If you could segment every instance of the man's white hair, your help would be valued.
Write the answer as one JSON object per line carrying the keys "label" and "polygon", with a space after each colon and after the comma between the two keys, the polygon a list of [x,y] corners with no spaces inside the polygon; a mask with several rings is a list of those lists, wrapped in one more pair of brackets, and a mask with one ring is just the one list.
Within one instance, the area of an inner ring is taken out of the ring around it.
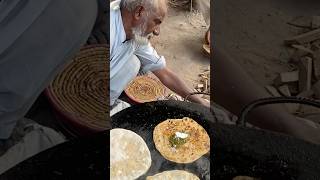
{"label": "man's white hair", "polygon": [[160,0],[121,0],[120,7],[129,10],[131,12],[135,10],[138,6],[142,6],[148,8],[148,12],[149,11],[157,10],[159,6],[160,2]]}

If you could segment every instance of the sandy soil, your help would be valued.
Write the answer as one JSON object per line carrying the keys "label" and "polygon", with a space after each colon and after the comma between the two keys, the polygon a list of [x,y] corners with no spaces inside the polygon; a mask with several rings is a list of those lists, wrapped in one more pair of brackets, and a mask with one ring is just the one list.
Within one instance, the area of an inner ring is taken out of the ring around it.
{"label": "sandy soil", "polygon": [[197,12],[191,12],[187,10],[183,10],[179,8],[170,8],[168,14],[168,15],[161,26],[161,32],[160,36],[156,37],[151,41],[153,45],[159,54],[164,56],[167,62],[167,66],[185,80],[186,84],[192,87],[197,84],[198,74],[210,66],[210,58],[204,54],[202,50],[202,46],[204,41],[204,35],[208,28],[201,14]]}

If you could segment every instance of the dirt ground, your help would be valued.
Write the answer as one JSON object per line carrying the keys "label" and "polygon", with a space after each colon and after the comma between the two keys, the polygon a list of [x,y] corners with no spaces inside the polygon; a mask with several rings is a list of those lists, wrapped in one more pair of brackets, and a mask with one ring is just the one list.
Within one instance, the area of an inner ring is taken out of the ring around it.
{"label": "dirt ground", "polygon": [[202,16],[198,11],[190,12],[190,10],[178,8],[171,7],[166,18],[161,26],[161,31],[160,36],[156,37],[151,41],[158,53],[166,58],[167,66],[185,80],[188,86],[193,87],[197,84],[198,74],[201,73],[210,66],[210,59],[202,50],[202,46],[204,41],[204,37],[208,27],[205,22]]}
{"label": "dirt ground", "polygon": [[217,45],[225,49],[251,76],[256,82],[262,86],[271,84],[278,73],[292,70],[293,66],[288,62],[292,52],[291,53],[283,44],[283,39],[297,35],[302,29],[286,24],[294,19],[302,16],[309,17],[319,14],[320,1],[310,0],[306,1],[292,0],[262,0],[258,2],[253,0],[242,0],[238,1],[230,0],[215,0],[212,10],[214,14],[213,24],[215,40]]}

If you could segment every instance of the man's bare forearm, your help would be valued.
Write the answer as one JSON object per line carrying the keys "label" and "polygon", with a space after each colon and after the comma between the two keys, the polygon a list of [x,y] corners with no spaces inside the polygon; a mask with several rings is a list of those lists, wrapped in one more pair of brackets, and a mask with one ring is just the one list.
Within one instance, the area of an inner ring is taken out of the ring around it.
{"label": "man's bare forearm", "polygon": [[[170,70],[166,68],[163,70],[161,70],[153,72],[160,80],[163,84],[171,90],[184,98],[194,91],[192,89],[187,86],[181,78],[180,78],[174,73]],[[189,99],[193,102],[204,104],[204,99],[203,99],[197,95],[191,95]]]}

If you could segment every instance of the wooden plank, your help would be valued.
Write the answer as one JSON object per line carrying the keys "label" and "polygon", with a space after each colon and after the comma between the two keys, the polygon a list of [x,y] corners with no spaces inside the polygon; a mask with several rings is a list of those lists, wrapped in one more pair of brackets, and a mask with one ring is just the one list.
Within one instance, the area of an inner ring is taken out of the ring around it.
{"label": "wooden plank", "polygon": [[299,79],[299,72],[297,69],[296,71],[286,72],[280,73],[276,78],[274,81],[274,84],[277,86],[279,86],[285,83],[294,82],[298,81]]}
{"label": "wooden plank", "polygon": [[205,80],[205,85],[204,90],[206,93],[209,87],[208,86],[208,80]]}
{"label": "wooden plank", "polygon": [[309,90],[311,89],[312,71],[312,58],[308,57],[303,57],[299,63],[299,90],[300,92],[304,91]]}
{"label": "wooden plank", "polygon": [[295,17],[294,19],[289,22],[286,23],[288,24],[296,27],[305,28],[310,28],[311,26],[312,20],[310,16],[298,16],[300,17]]}
{"label": "wooden plank", "polygon": [[265,88],[270,94],[271,95],[275,97],[281,97],[281,95],[275,87],[268,85],[266,86],[265,87]]}
{"label": "wooden plank", "polygon": [[278,88],[278,89],[283,96],[291,96],[291,91],[290,93],[289,86],[287,85],[283,85]]}
{"label": "wooden plank", "polygon": [[313,41],[311,44],[311,49],[314,51],[320,50],[320,38],[319,40]]}
{"label": "wooden plank", "polygon": [[319,99],[320,99],[320,80],[319,80],[313,85],[312,89],[316,98]]}
{"label": "wooden plank", "polygon": [[317,80],[320,80],[320,48],[319,50],[314,52],[313,68],[313,72],[314,76]]}
{"label": "wooden plank", "polygon": [[314,52],[311,48],[303,46],[304,45],[293,44],[292,46],[291,44],[292,48],[295,48],[296,50],[292,55],[290,59],[291,62],[295,63],[299,63],[301,58],[307,56],[313,57],[314,56]]}
{"label": "wooden plank", "polygon": [[302,45],[296,44],[294,44],[290,45],[294,48],[299,50],[305,53],[306,54],[313,54],[313,51],[310,49]]}
{"label": "wooden plank", "polygon": [[320,28],[320,16],[313,16],[312,18],[311,27],[314,29]]}
{"label": "wooden plank", "polygon": [[296,44],[301,44],[308,43],[315,40],[320,39],[320,28],[318,29],[317,29],[310,31],[306,33],[301,34],[297,36],[291,37],[293,38],[289,38],[285,40],[284,39],[284,43],[287,45]]}
{"label": "wooden plank", "polygon": [[199,89],[204,87],[204,84],[198,84],[197,87]]}

